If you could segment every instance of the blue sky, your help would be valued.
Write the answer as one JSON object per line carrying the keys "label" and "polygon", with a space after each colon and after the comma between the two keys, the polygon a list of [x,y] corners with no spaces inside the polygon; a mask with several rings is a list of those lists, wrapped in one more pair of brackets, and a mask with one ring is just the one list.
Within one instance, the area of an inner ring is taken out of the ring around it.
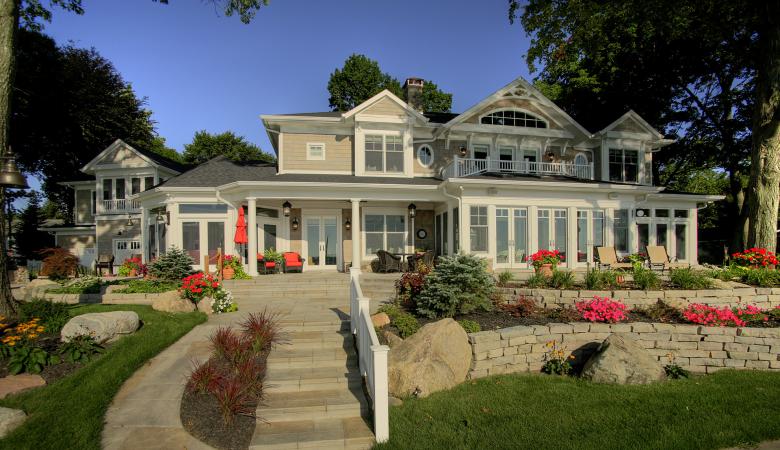
{"label": "blue sky", "polygon": [[529,44],[521,25],[507,23],[507,0],[375,1],[312,1],[274,0],[247,26],[234,17],[225,17],[210,1],[170,0],[169,6],[146,0],[84,0],[85,14],[81,16],[55,9],[53,21],[43,30],[61,44],[70,42],[79,47],[93,47],[111,61],[140,96],[146,96],[160,135],[165,137],[169,146],[181,151],[199,129],[211,132],[234,131],[270,152],[270,145],[258,116],[262,114],[328,110],[327,82],[330,74],[352,53],[362,53],[378,61],[381,68],[402,81],[410,75],[434,80],[441,88],[454,94],[453,111],[461,112],[519,75],[530,77],[523,58]]}

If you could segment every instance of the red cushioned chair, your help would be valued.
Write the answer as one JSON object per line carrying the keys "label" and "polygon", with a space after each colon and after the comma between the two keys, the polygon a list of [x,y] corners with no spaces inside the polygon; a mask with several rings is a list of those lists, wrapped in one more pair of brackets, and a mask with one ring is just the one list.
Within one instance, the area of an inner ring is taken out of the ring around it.
{"label": "red cushioned chair", "polygon": [[258,268],[259,270],[262,269],[264,274],[275,273],[277,270],[277,266],[275,261],[266,261],[263,254],[259,253],[257,254]]}
{"label": "red cushioned chair", "polygon": [[297,252],[284,252],[283,255],[284,261],[283,261],[285,273],[293,272],[297,272],[302,273],[304,260],[300,256]]}

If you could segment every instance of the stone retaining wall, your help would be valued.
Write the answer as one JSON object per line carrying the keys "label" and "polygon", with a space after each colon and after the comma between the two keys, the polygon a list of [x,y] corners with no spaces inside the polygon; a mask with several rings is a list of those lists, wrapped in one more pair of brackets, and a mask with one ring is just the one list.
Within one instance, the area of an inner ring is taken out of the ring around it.
{"label": "stone retaining wall", "polygon": [[630,290],[599,291],[589,290],[565,290],[543,289],[513,288],[501,288],[502,293],[509,302],[520,296],[524,296],[532,298],[541,305],[548,307],[553,307],[563,305],[572,305],[577,301],[584,299],[591,299],[595,296],[606,296],[616,300],[620,300],[631,308],[638,306],[652,305],[661,300],[674,306],[684,307],[691,303],[701,303],[716,306],[722,306],[755,305],[762,308],[771,308],[780,306],[780,288],[748,288],[693,290],[676,290],[654,291]]}
{"label": "stone retaining wall", "polygon": [[120,304],[132,304],[151,305],[156,298],[162,294],[158,293],[144,293],[122,294],[106,293],[108,294],[57,294],[48,292],[42,295],[45,299],[57,302],[61,302],[70,304],[85,303]]}
{"label": "stone retaining wall", "polygon": [[617,333],[636,340],[663,364],[669,364],[669,354],[673,355],[675,363],[693,372],[710,373],[724,368],[780,370],[780,328],[740,328],[636,322],[632,323],[611,324],[578,322],[574,323],[553,323],[546,325],[521,326],[468,334],[473,356],[469,377],[476,378],[503,373],[540,371],[549,348],[546,344],[553,340],[567,349],[567,354],[574,354],[574,365],[582,365],[604,339],[612,333]]}

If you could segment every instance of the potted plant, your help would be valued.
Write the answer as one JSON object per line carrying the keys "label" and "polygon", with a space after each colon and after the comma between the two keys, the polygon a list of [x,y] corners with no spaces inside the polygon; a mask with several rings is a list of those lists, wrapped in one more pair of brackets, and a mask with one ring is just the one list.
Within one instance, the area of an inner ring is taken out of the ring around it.
{"label": "potted plant", "polygon": [[241,262],[238,256],[229,255],[225,255],[223,262],[222,276],[224,280],[229,280],[233,279],[237,270],[238,270],[236,266],[240,266]]}
{"label": "potted plant", "polygon": [[264,251],[264,258],[266,262],[274,262],[276,266],[274,271],[278,270],[281,266],[283,261],[283,257],[282,253],[278,252],[273,248],[269,248]]}
{"label": "potted plant", "polygon": [[145,275],[146,270],[146,266],[142,262],[140,258],[135,257],[126,259],[122,265],[118,270],[118,275],[125,277],[135,277],[140,274]]}
{"label": "potted plant", "polygon": [[546,277],[551,277],[553,273],[553,269],[562,261],[562,254],[557,250],[540,250],[530,256],[536,272]]}

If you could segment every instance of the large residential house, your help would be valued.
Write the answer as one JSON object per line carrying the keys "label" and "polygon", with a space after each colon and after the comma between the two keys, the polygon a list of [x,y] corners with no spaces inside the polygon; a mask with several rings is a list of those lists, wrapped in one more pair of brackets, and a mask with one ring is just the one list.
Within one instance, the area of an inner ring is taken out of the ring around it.
{"label": "large residential house", "polygon": [[80,258],[81,265],[91,267],[97,254],[114,255],[115,261],[119,264],[129,257],[143,253],[141,226],[141,207],[135,196],[185,171],[188,167],[154,153],[134,148],[121,140],[117,140],[81,168],[80,180],[61,183],[73,189],[74,196],[73,216],[71,223],[41,228],[55,235],[55,245],[67,249]]}
{"label": "large residential house", "polygon": [[[595,133],[588,131],[521,77],[511,82],[461,114],[427,113],[418,109],[423,80],[411,78],[405,84],[407,103],[385,90],[349,111],[261,115],[279,164],[232,162],[220,156],[157,185],[162,179],[175,174],[173,168],[151,164],[128,171],[122,163],[113,167],[124,181],[122,194],[98,171],[99,162],[126,145],[116,143],[84,169],[97,173],[91,186],[103,200],[95,216],[97,253],[113,252],[118,261],[125,257],[123,239],[141,243],[138,251],[149,261],[170,245],[185,249],[202,269],[207,254],[212,264],[218,248],[244,256],[249,273],[258,274],[257,258],[247,256],[269,249],[298,252],[305,260],[304,270],[343,270],[351,266],[369,268],[380,248],[401,255],[428,248],[443,256],[463,252],[486,257],[494,270],[530,271],[529,255],[540,249],[557,249],[566,256],[562,266],[581,270],[594,262],[596,246],[613,246],[622,255],[644,250],[647,245],[665,245],[672,259],[697,264],[697,209],[723,197],[671,192],[652,183],[652,154],[672,142],[630,110]],[[108,225],[106,205],[115,206],[117,201],[132,202],[133,211]],[[248,230],[247,246],[233,243],[240,208],[244,209]],[[149,176],[154,187],[129,188]],[[83,196],[75,184],[77,204]],[[133,228],[123,223],[132,218]],[[417,207],[412,218],[410,205]]]}

